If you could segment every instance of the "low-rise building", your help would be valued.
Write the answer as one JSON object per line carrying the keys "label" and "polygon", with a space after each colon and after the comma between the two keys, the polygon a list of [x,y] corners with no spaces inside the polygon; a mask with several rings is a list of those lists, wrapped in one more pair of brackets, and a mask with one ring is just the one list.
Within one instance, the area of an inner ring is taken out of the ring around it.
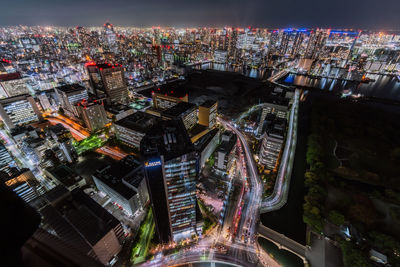
{"label": "low-rise building", "polygon": [[76,188],[80,188],[86,185],[86,183],[84,179],[72,170],[72,169],[65,165],[59,165],[54,167],[45,169],[44,171],[44,175],[58,184],[65,186],[68,190],[72,191]]}
{"label": "low-rise building", "polygon": [[150,114],[144,112],[138,111],[118,121],[114,122],[114,127],[116,134],[117,138],[125,144],[134,148],[139,149],[140,147],[140,143],[146,132],[149,128],[160,120],[160,118]]}
{"label": "low-rise building", "polygon": [[162,112],[162,118],[167,119],[173,119],[177,118],[182,120],[185,126],[186,130],[188,130],[192,128],[197,122],[197,106],[194,104],[187,102],[181,102]]}
{"label": "low-rise building", "polygon": [[89,256],[101,262],[102,264],[107,265],[113,260],[120,251],[122,247],[123,235],[123,230],[119,221],[80,189],[76,189],[71,192],[61,185],[60,185],[47,192],[44,196],[49,204],[39,210],[43,218],[42,222],[46,230],[55,234],[68,245]]}
{"label": "low-rise building", "polygon": [[259,156],[259,163],[263,165],[269,170],[276,170],[278,164],[278,160],[282,147],[283,147],[284,137],[281,131],[276,131],[278,132],[274,132],[268,133],[263,137],[262,142],[260,149]]}
{"label": "low-rise building", "polygon": [[208,100],[203,103],[204,104],[199,105],[198,119],[198,123],[207,127],[211,128],[216,124],[217,114],[218,105],[217,101],[212,100]]}
{"label": "low-rise building", "polygon": [[132,156],[128,156],[113,164],[97,170],[92,176],[96,185],[99,190],[107,195],[129,215],[133,215],[137,211],[143,208],[147,201],[148,197],[146,184],[142,170],[142,165]]}
{"label": "low-rise building", "polygon": [[22,95],[1,99],[0,100],[0,115],[7,129],[10,131],[15,128],[23,125],[38,121],[42,119],[41,113],[40,113],[35,101],[31,96],[27,95]]}
{"label": "low-rise building", "polygon": [[236,145],[237,137],[233,132],[229,131],[225,131],[221,136],[221,143],[215,155],[215,167],[219,170],[223,172],[225,172],[229,171],[236,157]]}
{"label": "low-rise building", "polygon": [[200,157],[200,165],[202,168],[215,150],[219,143],[220,139],[220,133],[219,129],[214,129],[210,131],[210,132],[203,136],[197,141],[194,144],[196,151],[199,153]]}

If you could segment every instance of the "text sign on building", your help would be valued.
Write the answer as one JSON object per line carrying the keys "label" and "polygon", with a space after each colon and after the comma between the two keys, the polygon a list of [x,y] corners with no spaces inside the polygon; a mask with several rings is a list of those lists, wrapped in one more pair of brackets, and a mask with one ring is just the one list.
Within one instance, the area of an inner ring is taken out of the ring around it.
{"label": "text sign on building", "polygon": [[159,166],[161,165],[161,160],[155,160],[151,161],[147,161],[144,163],[146,168],[149,168]]}

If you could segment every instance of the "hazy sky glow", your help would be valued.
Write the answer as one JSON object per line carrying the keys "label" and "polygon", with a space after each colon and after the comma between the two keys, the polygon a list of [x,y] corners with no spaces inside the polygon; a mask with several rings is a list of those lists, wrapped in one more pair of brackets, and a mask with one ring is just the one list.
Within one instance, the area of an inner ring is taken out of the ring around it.
{"label": "hazy sky glow", "polygon": [[175,26],[237,26],[241,27],[251,25],[257,27],[304,27],[313,26],[338,28],[345,27],[383,29],[400,29],[400,0],[269,0],[165,0],[161,1],[151,0],[47,0],[0,0],[0,26],[18,25],[98,26],[109,20],[115,25],[128,26],[150,26],[154,25]]}

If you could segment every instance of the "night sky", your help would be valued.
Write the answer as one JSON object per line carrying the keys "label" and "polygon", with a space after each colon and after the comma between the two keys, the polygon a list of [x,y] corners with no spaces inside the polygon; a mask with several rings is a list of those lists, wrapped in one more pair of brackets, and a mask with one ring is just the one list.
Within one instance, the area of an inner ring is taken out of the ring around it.
{"label": "night sky", "polygon": [[388,29],[400,29],[400,0],[261,0],[165,0],[161,1],[149,0],[44,0],[0,0],[0,26],[19,25],[99,26],[108,20],[115,25],[126,26],[183,26],[187,27],[196,26],[232,26],[243,27],[248,26],[273,28],[274,27],[316,27]]}

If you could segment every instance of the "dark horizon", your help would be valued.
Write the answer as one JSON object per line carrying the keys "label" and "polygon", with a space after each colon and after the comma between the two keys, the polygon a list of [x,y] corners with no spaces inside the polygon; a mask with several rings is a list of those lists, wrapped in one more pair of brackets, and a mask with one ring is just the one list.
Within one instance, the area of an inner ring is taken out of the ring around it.
{"label": "dark horizon", "polygon": [[370,0],[339,0],[334,2],[328,1],[306,0],[299,2],[291,0],[285,0],[270,3],[259,0],[249,2],[240,0],[224,0],[214,1],[208,0],[193,2],[179,0],[165,1],[148,0],[144,2],[128,2],[123,0],[109,1],[99,1],[91,0],[83,1],[71,0],[67,2],[57,2],[48,0],[38,1],[19,0],[8,2],[1,0],[3,4],[3,11],[0,20],[0,26],[63,26],[68,27],[79,26],[101,26],[104,22],[109,21],[117,26],[148,27],[152,26],[179,27],[217,27],[230,26],[235,27],[280,28],[293,27],[366,29],[375,30],[400,30],[400,22],[397,11],[400,10],[400,1],[394,0],[385,0],[377,6],[376,1]]}

